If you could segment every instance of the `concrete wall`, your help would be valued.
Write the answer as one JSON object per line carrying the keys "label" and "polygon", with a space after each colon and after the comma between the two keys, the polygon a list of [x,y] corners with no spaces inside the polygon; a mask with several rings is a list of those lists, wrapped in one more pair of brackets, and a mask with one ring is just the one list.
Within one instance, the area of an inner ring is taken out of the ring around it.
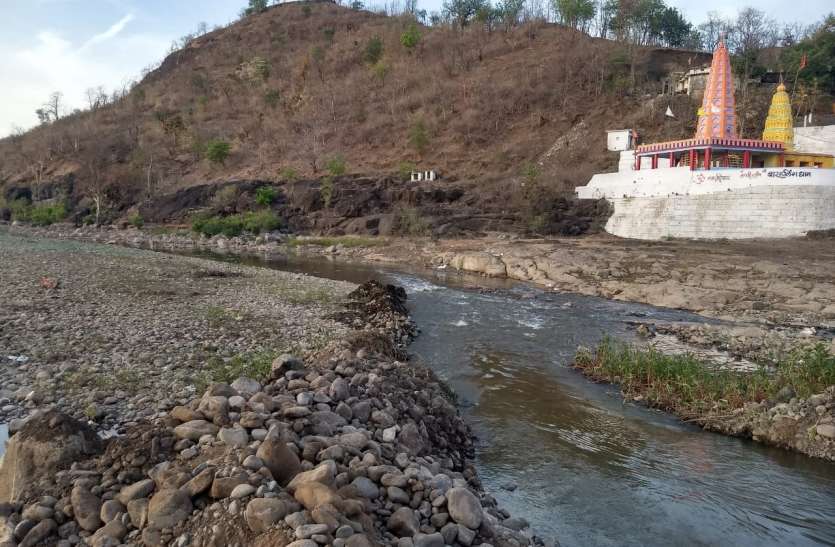
{"label": "concrete wall", "polygon": [[811,152],[831,155],[835,155],[835,125],[828,126],[794,127],[794,148],[800,152]]}
{"label": "concrete wall", "polygon": [[699,239],[740,239],[801,237],[811,230],[835,229],[835,186],[757,186],[708,194],[659,197],[606,198],[614,204],[614,213],[607,223],[606,231],[620,237],[653,240],[669,237]]}

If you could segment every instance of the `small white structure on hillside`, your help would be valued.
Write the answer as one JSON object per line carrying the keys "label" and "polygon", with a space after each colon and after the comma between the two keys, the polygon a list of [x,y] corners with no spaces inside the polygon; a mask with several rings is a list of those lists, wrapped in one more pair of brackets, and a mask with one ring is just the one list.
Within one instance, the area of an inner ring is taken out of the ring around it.
{"label": "small white structure on hillside", "polygon": [[619,152],[623,151],[632,150],[636,144],[635,132],[631,129],[619,129],[617,130],[607,130],[607,149],[610,151],[615,151]]}
{"label": "small white structure on hillside", "polygon": [[428,170],[426,171],[412,171],[410,179],[412,182],[433,181],[439,178],[434,170]]}

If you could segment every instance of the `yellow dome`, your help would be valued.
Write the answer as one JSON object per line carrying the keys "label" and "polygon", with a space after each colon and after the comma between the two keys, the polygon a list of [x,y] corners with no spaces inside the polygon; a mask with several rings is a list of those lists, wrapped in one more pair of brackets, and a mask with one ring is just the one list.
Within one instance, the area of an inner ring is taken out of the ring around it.
{"label": "yellow dome", "polygon": [[786,150],[791,150],[793,147],[793,123],[790,97],[786,91],[785,85],[781,82],[774,93],[765,124],[765,128],[762,136],[762,140],[782,142]]}

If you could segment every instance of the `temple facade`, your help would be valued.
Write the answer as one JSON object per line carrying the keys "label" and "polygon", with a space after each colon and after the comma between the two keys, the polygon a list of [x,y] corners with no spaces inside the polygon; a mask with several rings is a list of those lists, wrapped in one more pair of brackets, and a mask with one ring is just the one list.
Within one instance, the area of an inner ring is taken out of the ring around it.
{"label": "temple facade", "polygon": [[[775,89],[761,139],[740,138],[738,131],[730,56],[721,40],[715,51],[693,138],[637,146],[632,153],[633,161],[623,161],[628,152],[623,152],[618,172],[595,175],[587,185],[576,189],[579,198],[604,199],[612,203],[614,211],[606,226],[608,232],[624,237],[644,239],[681,238],[716,239],[799,237],[811,231],[835,229],[835,173],[832,154],[800,150],[795,146],[791,100],[782,81]],[[835,151],[835,141],[826,151]]]}

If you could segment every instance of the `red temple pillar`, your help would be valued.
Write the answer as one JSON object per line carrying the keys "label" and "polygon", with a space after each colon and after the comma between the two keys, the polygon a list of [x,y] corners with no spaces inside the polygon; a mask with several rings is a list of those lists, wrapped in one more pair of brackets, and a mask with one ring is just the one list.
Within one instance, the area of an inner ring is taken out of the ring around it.
{"label": "red temple pillar", "polygon": [[689,166],[691,171],[696,169],[696,164],[697,158],[695,149],[690,149],[689,152]]}
{"label": "red temple pillar", "polygon": [[670,152],[669,155],[669,167],[675,167],[675,157],[674,152]]}
{"label": "red temple pillar", "polygon": [[779,156],[779,166],[781,167],[785,167],[785,158],[783,153],[780,153]]}
{"label": "red temple pillar", "polygon": [[641,156],[636,154],[635,159],[635,169],[636,171],[640,171],[641,167]]}
{"label": "red temple pillar", "polygon": [[709,147],[705,149],[704,162],[705,170],[710,170],[711,164],[710,166],[711,158],[711,148]]}
{"label": "red temple pillar", "polygon": [[751,164],[751,152],[747,150],[743,152],[743,168],[750,168]]}
{"label": "red temple pillar", "polygon": [[654,154],[652,157],[651,162],[651,168],[653,169],[657,169],[658,165],[658,154]]}

